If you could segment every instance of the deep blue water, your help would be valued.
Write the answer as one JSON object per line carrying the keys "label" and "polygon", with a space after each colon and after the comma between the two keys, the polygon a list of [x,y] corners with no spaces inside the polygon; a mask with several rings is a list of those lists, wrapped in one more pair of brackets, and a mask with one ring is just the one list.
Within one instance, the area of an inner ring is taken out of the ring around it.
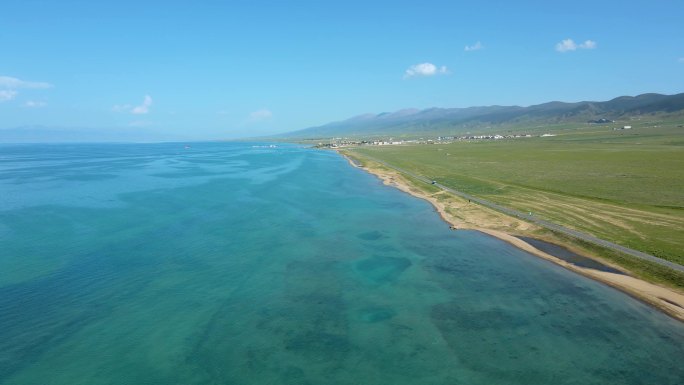
{"label": "deep blue water", "polygon": [[190,146],[166,144],[1,145],[0,155],[0,384],[631,384],[684,384],[684,325],[619,292],[530,255],[496,239],[474,231],[450,231],[428,204],[381,184],[376,178],[350,166],[335,153],[284,145],[273,148],[241,143],[195,143]]}

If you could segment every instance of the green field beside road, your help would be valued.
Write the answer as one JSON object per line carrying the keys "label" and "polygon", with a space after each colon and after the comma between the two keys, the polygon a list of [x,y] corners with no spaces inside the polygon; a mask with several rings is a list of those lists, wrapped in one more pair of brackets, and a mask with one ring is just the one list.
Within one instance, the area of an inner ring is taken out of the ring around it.
{"label": "green field beside road", "polygon": [[656,127],[637,125],[632,129],[613,131],[601,126],[558,131],[556,136],[500,140],[470,141],[416,145],[386,146],[362,146],[353,150],[434,180],[449,187],[592,235],[684,265],[684,130],[678,121]]}

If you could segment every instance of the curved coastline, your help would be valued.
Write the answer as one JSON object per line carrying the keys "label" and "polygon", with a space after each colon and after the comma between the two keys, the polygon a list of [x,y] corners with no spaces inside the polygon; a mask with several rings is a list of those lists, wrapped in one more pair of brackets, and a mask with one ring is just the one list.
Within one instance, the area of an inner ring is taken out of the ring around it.
{"label": "curved coastline", "polygon": [[[454,230],[461,229],[475,230],[497,238],[531,254],[544,259],[579,274],[610,286],[654,307],[677,320],[684,322],[684,294],[675,291],[631,276],[623,267],[608,265],[619,271],[624,271],[624,274],[579,266],[539,249],[519,238],[504,231],[488,228],[481,225],[460,221],[448,212],[447,206],[433,195],[411,188],[410,182],[398,173],[377,168],[364,167],[347,155],[339,151],[335,151],[345,158],[351,166],[361,169],[379,178],[385,185],[394,187],[410,195],[430,202],[443,220]],[[589,256],[582,255],[587,258],[594,259]],[[522,228],[523,232],[529,228]]]}

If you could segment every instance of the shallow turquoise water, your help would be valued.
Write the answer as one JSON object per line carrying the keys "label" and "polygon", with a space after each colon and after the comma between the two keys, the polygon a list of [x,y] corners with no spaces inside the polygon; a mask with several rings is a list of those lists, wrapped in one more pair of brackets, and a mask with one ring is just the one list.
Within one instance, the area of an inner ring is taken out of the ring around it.
{"label": "shallow turquoise water", "polygon": [[621,293],[567,271],[478,232],[449,230],[428,204],[382,185],[377,179],[351,167],[336,154],[290,146],[266,148],[251,144],[197,143],[186,150],[182,144],[126,145],[0,145],[0,384],[642,384],[682,384],[684,377],[684,325]]}

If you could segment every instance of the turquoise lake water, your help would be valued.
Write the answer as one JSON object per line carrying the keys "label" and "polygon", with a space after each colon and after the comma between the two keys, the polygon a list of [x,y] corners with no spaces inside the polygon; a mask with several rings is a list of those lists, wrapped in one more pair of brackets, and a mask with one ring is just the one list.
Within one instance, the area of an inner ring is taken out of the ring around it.
{"label": "turquoise lake water", "polygon": [[338,154],[286,145],[270,148],[256,144],[195,143],[190,146],[167,144],[0,145],[0,384],[473,384],[684,384],[684,325],[615,290],[572,273],[477,231],[450,231],[429,204],[381,184],[376,178],[351,167]]}

